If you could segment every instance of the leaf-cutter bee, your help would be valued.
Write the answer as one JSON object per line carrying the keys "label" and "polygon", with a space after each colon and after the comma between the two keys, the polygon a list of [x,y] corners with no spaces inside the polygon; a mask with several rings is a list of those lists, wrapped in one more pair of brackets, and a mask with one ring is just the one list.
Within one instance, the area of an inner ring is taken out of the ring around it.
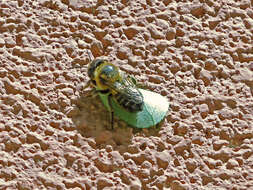
{"label": "leaf-cutter bee", "polygon": [[96,59],[89,64],[88,69],[88,75],[90,79],[85,88],[89,86],[93,86],[96,93],[108,94],[108,101],[110,109],[111,128],[113,129],[114,119],[114,111],[112,107],[112,101],[113,99],[116,103],[129,112],[138,112],[143,110],[144,102],[142,93],[138,89],[136,85],[136,81],[132,78],[121,71],[118,67],[107,61],[102,59]]}

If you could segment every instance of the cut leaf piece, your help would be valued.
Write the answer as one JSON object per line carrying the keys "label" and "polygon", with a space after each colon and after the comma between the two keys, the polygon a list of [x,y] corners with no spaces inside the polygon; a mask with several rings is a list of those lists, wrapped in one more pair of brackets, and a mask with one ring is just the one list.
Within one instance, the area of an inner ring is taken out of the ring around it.
{"label": "cut leaf piece", "polygon": [[[114,108],[114,113],[119,119],[123,120],[130,125],[139,128],[148,128],[157,124],[162,121],[166,115],[167,112],[169,107],[169,103],[167,99],[159,94],[157,93],[142,89],[138,90],[142,93],[144,100],[144,106],[142,111],[132,113],[127,111],[115,102],[113,98],[112,105],[113,110]],[[109,110],[108,98],[108,94],[103,94],[99,93],[99,95],[103,103],[108,110]]]}

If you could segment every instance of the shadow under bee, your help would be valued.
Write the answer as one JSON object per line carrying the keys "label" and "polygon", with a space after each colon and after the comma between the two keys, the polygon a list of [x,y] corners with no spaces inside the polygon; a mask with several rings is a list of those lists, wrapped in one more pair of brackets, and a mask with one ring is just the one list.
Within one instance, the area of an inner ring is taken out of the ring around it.
{"label": "shadow under bee", "polygon": [[74,113],[72,116],[72,120],[75,125],[78,132],[83,136],[87,138],[92,136],[95,140],[97,147],[104,147],[107,145],[111,145],[115,147],[123,145],[127,145],[130,143],[133,133],[133,129],[128,127],[126,123],[115,118],[114,123],[115,126],[113,130],[111,130],[110,121],[110,114],[103,105],[98,97],[90,98],[92,97],[81,97],[75,101],[76,107]]}
{"label": "shadow under bee", "polygon": [[127,124],[123,121],[122,121],[114,117],[114,128],[112,131],[110,124],[110,113],[106,109],[98,96],[94,97],[86,97],[82,96],[75,101],[75,105],[76,105],[74,113],[72,116],[72,120],[75,125],[78,132],[83,136],[87,138],[92,137],[96,143],[96,147],[101,148],[107,147],[105,145],[110,145],[115,148],[123,150],[128,147],[131,142],[131,140],[134,135],[141,136],[159,136],[159,132],[162,121],[159,125],[146,129],[141,129],[132,127]]}

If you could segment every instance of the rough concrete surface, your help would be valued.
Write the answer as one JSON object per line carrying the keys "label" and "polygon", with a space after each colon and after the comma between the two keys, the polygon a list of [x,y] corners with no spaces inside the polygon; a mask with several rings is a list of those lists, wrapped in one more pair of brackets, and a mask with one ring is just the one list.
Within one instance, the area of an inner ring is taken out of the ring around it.
{"label": "rough concrete surface", "polygon": [[[96,0],[0,0],[0,189],[12,190],[57,189],[130,189],[134,190],[179,189],[211,189],[248,190],[253,189],[253,0],[220,1],[202,0]],[[117,120],[113,132],[109,126],[109,114],[102,105],[98,98],[85,98],[83,87],[88,80],[87,69],[90,54],[92,58],[103,57],[114,63],[124,71],[134,76],[148,89],[166,96],[170,103],[170,109],[166,118],[159,128],[136,130],[126,125],[123,121]]]}

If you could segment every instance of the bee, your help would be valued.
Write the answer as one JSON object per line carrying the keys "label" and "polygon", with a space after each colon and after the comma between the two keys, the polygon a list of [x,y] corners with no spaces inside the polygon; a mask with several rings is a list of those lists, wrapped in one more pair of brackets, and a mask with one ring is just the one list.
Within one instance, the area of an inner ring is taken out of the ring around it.
{"label": "bee", "polygon": [[144,103],[144,99],[142,94],[137,88],[135,79],[127,75],[118,68],[118,67],[104,59],[96,59],[91,62],[88,66],[88,75],[90,79],[87,84],[85,88],[89,86],[93,86],[93,91],[96,93],[108,94],[108,100],[110,115],[111,124],[111,128],[113,129],[114,121],[114,111],[112,107],[112,100],[113,100],[124,109],[129,112],[138,112],[143,110]]}

